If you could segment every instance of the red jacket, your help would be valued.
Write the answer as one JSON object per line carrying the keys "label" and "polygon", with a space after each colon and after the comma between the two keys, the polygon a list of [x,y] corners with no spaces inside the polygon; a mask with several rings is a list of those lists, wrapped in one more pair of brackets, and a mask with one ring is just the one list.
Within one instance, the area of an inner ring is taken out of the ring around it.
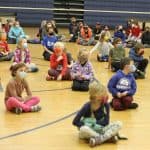
{"label": "red jacket", "polygon": [[5,53],[10,51],[8,47],[8,45],[6,41],[0,41],[0,49],[2,52],[6,52]]}
{"label": "red jacket", "polygon": [[66,74],[67,68],[67,63],[68,65],[67,61],[67,57],[65,53],[62,54],[63,58],[62,60],[58,61],[57,62],[57,57],[55,53],[53,53],[50,57],[50,65],[51,69],[54,69],[62,72],[61,73],[62,76]]}

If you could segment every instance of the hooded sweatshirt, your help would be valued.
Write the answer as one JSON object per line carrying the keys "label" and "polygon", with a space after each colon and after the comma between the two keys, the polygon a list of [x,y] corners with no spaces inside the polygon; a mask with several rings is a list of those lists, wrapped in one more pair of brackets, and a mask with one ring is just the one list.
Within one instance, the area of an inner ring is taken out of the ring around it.
{"label": "hooded sweatshirt", "polygon": [[129,57],[134,61],[136,67],[138,64],[138,63],[142,61],[143,60],[143,56],[136,53],[134,48],[131,48],[129,53]]}
{"label": "hooded sweatshirt", "polygon": [[136,91],[137,88],[136,83],[134,77],[131,73],[127,74],[124,74],[122,70],[118,70],[116,74],[114,75],[113,76],[109,81],[108,84],[108,89],[111,94],[113,95],[111,96],[116,96],[119,91],[121,93],[126,91],[129,93],[126,95],[130,96],[134,95]]}
{"label": "hooded sweatshirt", "polygon": [[[109,124],[109,105],[110,104],[106,103],[101,106],[95,111],[93,113],[96,120],[96,123],[102,126],[105,126]],[[83,106],[78,112],[76,116],[73,121],[73,125],[74,125],[80,128],[80,127],[84,125],[85,124],[81,121],[83,117],[86,118],[91,117],[92,115],[91,109],[91,105],[90,102],[88,102],[83,105]]]}

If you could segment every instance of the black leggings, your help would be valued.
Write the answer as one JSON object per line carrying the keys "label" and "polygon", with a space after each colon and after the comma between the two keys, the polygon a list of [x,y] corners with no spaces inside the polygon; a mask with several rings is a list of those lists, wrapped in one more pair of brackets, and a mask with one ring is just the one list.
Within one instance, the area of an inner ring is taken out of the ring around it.
{"label": "black leggings", "polygon": [[49,53],[46,51],[44,51],[43,54],[44,60],[50,61],[50,55],[51,57],[50,53]]}
{"label": "black leggings", "polygon": [[77,80],[73,80],[72,89],[74,91],[88,91],[89,89],[89,82],[91,81],[87,80],[81,80],[83,81]]}
{"label": "black leggings", "polygon": [[148,64],[148,59],[144,58],[146,59],[144,59],[140,62],[138,63],[137,68],[139,70],[143,72],[145,72],[146,68]]}
{"label": "black leggings", "polygon": [[120,62],[112,62],[111,64],[111,68],[113,72],[115,72],[119,70],[120,68]]}

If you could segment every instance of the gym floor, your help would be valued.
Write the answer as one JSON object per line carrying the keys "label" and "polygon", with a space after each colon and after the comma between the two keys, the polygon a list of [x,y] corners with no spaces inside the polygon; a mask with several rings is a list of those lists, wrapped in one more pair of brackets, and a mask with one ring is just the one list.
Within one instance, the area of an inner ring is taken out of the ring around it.
{"label": "gym floor", "polygon": [[[41,100],[42,111],[37,113],[24,113],[20,115],[13,114],[6,111],[4,103],[4,92],[0,92],[0,119],[1,117],[0,126],[0,149],[3,150],[71,150],[85,150],[91,149],[88,144],[78,139],[78,132],[77,128],[72,125],[72,121],[74,117],[76,112],[80,109],[83,104],[88,101],[88,92],[75,92],[71,91],[71,81],[46,81],[45,78],[47,71],[49,67],[49,62],[43,60],[42,55],[43,50],[41,45],[35,44],[29,44],[29,49],[31,50],[32,62],[36,63],[39,68],[39,72],[35,73],[29,73],[27,79],[33,92],[33,95],[39,96]],[[149,136],[150,138],[150,119],[149,121],[150,107],[149,94],[148,90],[150,87],[150,65],[147,69],[146,79],[142,80],[137,80],[137,85],[138,87],[136,95],[134,96],[134,100],[139,104],[139,108],[136,110],[130,110],[126,111],[118,112],[111,110],[111,121],[119,120],[123,122],[123,127],[120,134],[128,137],[128,141],[120,141],[116,144],[104,144],[95,148],[95,150],[99,148],[105,150],[150,150]],[[107,85],[108,81],[113,74],[107,69],[107,63],[101,63],[97,62],[96,57],[97,52],[94,52],[90,58],[90,62],[91,61],[95,70],[95,76],[105,85]],[[5,90],[5,88],[7,83],[11,77],[10,75],[9,68],[12,62],[0,62],[0,76],[2,80],[2,85]],[[83,46],[80,46],[75,43],[66,43],[66,47],[72,54],[74,59],[76,59],[77,52]],[[37,28],[26,28],[25,30],[28,35],[33,35],[30,37],[33,37],[37,31]],[[145,57],[149,58],[150,54],[150,49],[145,49]],[[67,30],[60,30],[60,34],[61,33],[67,34]],[[10,45],[10,47],[13,51],[15,49],[16,45]],[[93,47],[85,47],[90,50]],[[127,51],[128,54],[128,48]],[[111,100],[111,94],[110,97]]]}

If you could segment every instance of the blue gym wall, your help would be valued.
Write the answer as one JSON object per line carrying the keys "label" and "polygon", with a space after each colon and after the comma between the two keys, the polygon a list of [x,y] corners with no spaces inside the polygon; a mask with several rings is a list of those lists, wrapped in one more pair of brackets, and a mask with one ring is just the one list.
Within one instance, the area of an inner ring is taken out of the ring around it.
{"label": "blue gym wall", "polygon": [[[146,12],[150,12],[150,0],[85,0],[84,3],[84,9],[87,10],[100,10],[117,11],[123,11]],[[126,24],[126,20],[130,18],[134,18],[138,19],[142,21],[150,20],[150,15],[138,14],[132,14],[124,13],[126,14],[120,13],[109,13],[99,12],[101,13],[89,12],[85,11],[84,16],[84,21],[91,25],[96,24],[94,23],[98,21],[100,22],[104,25],[108,25],[115,26],[119,24],[127,25]]]}
{"label": "blue gym wall", "polygon": [[[100,10],[121,11],[135,11],[140,12],[138,11],[145,12],[150,12],[150,0],[84,0],[84,9],[87,10]],[[107,25],[114,26],[118,24],[122,24],[125,25],[128,18],[136,18],[142,21],[150,20],[150,15],[144,14],[130,14],[112,13],[108,13],[100,12],[102,13],[89,12],[85,11],[84,14],[84,21],[88,23],[89,25],[93,25],[98,21],[105,25],[106,24]],[[18,20],[20,20],[22,25],[27,26],[36,26],[40,24],[41,20],[48,19],[52,19],[53,17],[53,11],[37,10],[31,10],[5,9],[1,9],[0,7],[0,12],[14,13],[14,14]],[[54,8],[54,0],[0,0],[0,6],[19,7],[24,7],[43,8]]]}
{"label": "blue gym wall", "polygon": [[[14,14],[19,21],[20,21],[23,26],[36,26],[40,24],[41,20],[48,19],[52,19],[53,17],[53,11],[37,10],[29,10],[7,9],[0,9],[0,13],[1,12],[11,13]],[[53,8],[53,0],[0,0],[0,6],[11,7],[23,7],[40,8]]]}

